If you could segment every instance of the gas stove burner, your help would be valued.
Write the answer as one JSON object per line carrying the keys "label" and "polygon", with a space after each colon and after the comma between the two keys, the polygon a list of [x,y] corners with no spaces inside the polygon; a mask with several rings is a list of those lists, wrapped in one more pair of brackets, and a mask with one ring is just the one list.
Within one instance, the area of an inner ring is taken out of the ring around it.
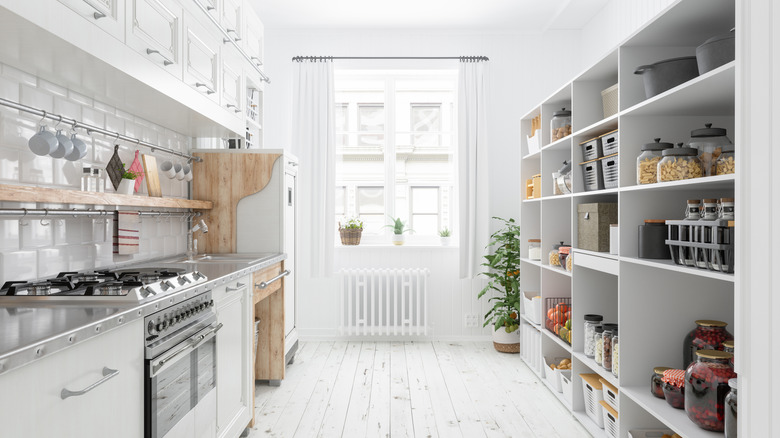
{"label": "gas stove burner", "polygon": [[76,272],[62,272],[58,274],[57,279],[67,279],[73,283],[94,282],[99,281],[118,280],[118,275],[106,270],[102,270],[100,271]]}
{"label": "gas stove burner", "polygon": [[74,290],[74,284],[65,278],[59,279],[60,278],[46,281],[34,282],[10,281],[5,283],[0,290],[0,296],[45,296],[57,294],[66,291]]}
{"label": "gas stove burner", "polygon": [[87,286],[84,295],[87,296],[120,296],[127,295],[130,288],[142,286],[144,285],[140,282],[126,281],[108,281]]}
{"label": "gas stove burner", "polygon": [[120,280],[132,279],[145,283],[153,283],[161,280],[179,276],[185,272],[185,269],[175,268],[166,269],[164,268],[142,268],[138,269],[124,269],[111,271],[113,274],[117,275]]}

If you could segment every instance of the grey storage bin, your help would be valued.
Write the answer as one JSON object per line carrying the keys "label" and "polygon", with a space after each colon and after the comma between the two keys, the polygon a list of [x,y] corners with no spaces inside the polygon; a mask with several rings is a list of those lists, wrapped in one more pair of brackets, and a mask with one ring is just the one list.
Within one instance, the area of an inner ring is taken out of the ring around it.
{"label": "grey storage bin", "polygon": [[603,189],[604,187],[603,171],[598,159],[595,159],[581,163],[580,162],[581,170],[583,175],[585,191],[591,191]]}
{"label": "grey storage bin", "polygon": [[604,157],[599,160],[602,171],[604,183],[604,188],[614,188],[618,187],[619,176],[618,167],[618,155],[616,152],[615,154]]}
{"label": "grey storage bin", "polygon": [[588,161],[596,159],[602,157],[602,147],[601,138],[599,137],[580,143],[582,149],[583,157],[583,161]]}
{"label": "grey storage bin", "polygon": [[605,134],[600,138],[602,151],[605,157],[619,152],[618,141],[618,129]]}
{"label": "grey storage bin", "polygon": [[578,220],[578,244],[577,248],[600,252],[608,252],[610,241],[610,225],[618,222],[618,203],[590,203],[588,204],[580,204],[577,206]]}

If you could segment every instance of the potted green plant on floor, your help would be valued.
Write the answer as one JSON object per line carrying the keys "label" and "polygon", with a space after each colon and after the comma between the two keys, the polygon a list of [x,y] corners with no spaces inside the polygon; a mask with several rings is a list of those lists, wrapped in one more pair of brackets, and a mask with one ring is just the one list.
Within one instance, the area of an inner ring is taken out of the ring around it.
{"label": "potted green plant on floor", "polygon": [[446,226],[443,230],[439,231],[439,233],[441,241],[442,246],[448,246],[450,245],[451,237],[451,232]]}
{"label": "potted green plant on floor", "polygon": [[413,232],[413,230],[409,228],[406,228],[406,224],[399,218],[389,217],[393,223],[385,226],[393,229],[393,236],[392,241],[394,245],[403,245],[405,240],[405,236],[404,234],[406,231]]}
{"label": "potted green plant on floor", "polygon": [[489,269],[481,274],[490,279],[487,284],[479,293],[477,298],[482,298],[490,291],[494,291],[494,295],[488,299],[494,305],[485,315],[485,321],[483,326],[492,325],[493,329],[493,344],[497,351],[508,353],[519,353],[520,338],[519,333],[520,293],[519,280],[520,246],[520,228],[513,219],[492,218],[503,222],[503,227],[491,235],[491,239],[486,249],[493,248],[493,252],[484,256],[486,261],[481,265]]}

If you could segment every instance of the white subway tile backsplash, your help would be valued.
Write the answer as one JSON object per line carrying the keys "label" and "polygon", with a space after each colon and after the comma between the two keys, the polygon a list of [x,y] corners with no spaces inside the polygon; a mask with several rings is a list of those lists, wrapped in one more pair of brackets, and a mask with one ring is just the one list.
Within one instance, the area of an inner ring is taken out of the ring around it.
{"label": "white subway tile backsplash", "polygon": [[85,107],[92,107],[94,104],[94,100],[90,97],[84,95],[73,91],[68,89],[68,98],[72,101],[77,103]]}
{"label": "white subway tile backsplash", "polygon": [[22,104],[34,107],[35,108],[51,112],[53,111],[53,101],[54,103],[53,95],[37,88],[26,84],[22,84],[20,98]]}
{"label": "white subway tile backsplash", "polygon": [[81,120],[83,123],[93,125],[99,127],[104,127],[105,121],[105,113],[97,110],[91,107],[82,107],[82,118]]}
{"label": "white subway tile backsplash", "polygon": [[66,219],[58,219],[53,221],[52,228],[54,246],[67,245],[67,232],[68,228]]}
{"label": "white subway tile backsplash", "polygon": [[172,256],[177,254],[177,241],[176,237],[172,236],[164,237],[163,246],[163,254],[160,255],[168,256]]}
{"label": "white subway tile backsplash", "polygon": [[14,252],[6,252],[0,253],[0,281],[4,282],[9,281],[16,281],[31,280],[37,278],[37,251],[16,251]]}
{"label": "white subway tile backsplash", "polygon": [[19,180],[19,151],[16,149],[0,147],[0,180],[18,182]]}
{"label": "white subway tile backsplash", "polygon": [[105,267],[109,266],[113,264],[113,245],[110,241],[107,243],[100,243],[93,245],[92,249],[93,253],[94,263],[94,267]]}
{"label": "white subway tile backsplash", "polygon": [[50,185],[54,183],[53,172],[53,158],[46,156],[38,156],[29,151],[20,151],[20,179],[22,183],[39,184],[46,184]]}
{"label": "white subway tile backsplash", "polygon": [[50,219],[44,219],[34,218],[21,220],[19,224],[20,246],[21,250],[37,249],[39,248],[50,247],[54,245],[54,232]]}
{"label": "white subway tile backsplash", "polygon": [[36,87],[37,85],[37,77],[5,64],[2,67],[2,72],[3,76],[9,79],[16,81],[17,83],[31,85],[29,86]]}
{"label": "white subway tile backsplash", "polygon": [[69,266],[68,247],[58,247],[56,248],[42,249],[37,251],[37,278],[43,278],[56,276],[58,273],[62,272],[69,271]]}
{"label": "white subway tile backsplash", "polygon": [[[73,119],[79,121],[82,119],[82,106],[78,103],[67,100],[65,97],[55,96],[54,99],[54,107],[53,111],[57,114],[67,118]],[[70,129],[72,127],[62,124],[58,127]]]}
{"label": "white subway tile backsplash", "polygon": [[82,168],[82,164],[77,161],[70,161],[63,159],[54,160],[54,183],[59,186],[63,186],[75,189],[80,189],[80,183]]}
{"label": "white subway tile backsplash", "polygon": [[44,79],[38,78],[38,88],[58,96],[67,97],[68,90],[64,87],[55,84]]}
{"label": "white subway tile backsplash", "polygon": [[[37,122],[29,119],[21,118],[14,118],[5,116],[0,123],[0,141],[4,148],[14,148],[20,150],[28,150],[27,144],[30,138],[39,130],[39,126]],[[48,130],[52,133],[51,129]]]}
{"label": "white subway tile backsplash", "polygon": [[19,250],[19,221],[15,219],[4,219],[0,221],[0,252],[10,252]]}
{"label": "white subway tile backsplash", "polygon": [[[104,168],[113,154],[113,144],[108,140],[101,136],[95,136],[93,139],[93,151],[92,162],[102,164]],[[89,151],[87,156],[89,158]]]}
{"label": "white subway tile backsplash", "polygon": [[93,249],[94,245],[88,244],[82,245],[72,245],[68,247],[69,270],[74,271],[78,271],[95,268],[93,256],[94,252]]}
{"label": "white subway tile backsplash", "polygon": [[125,121],[114,115],[107,113],[105,115],[105,123],[104,127],[108,130],[114,132],[118,132],[122,133],[125,132]]}
{"label": "white subway tile backsplash", "polygon": [[95,100],[93,105],[94,109],[101,111],[105,113],[114,115],[116,111],[116,108],[112,106],[99,101],[100,100]]}
{"label": "white subway tile backsplash", "polygon": [[[0,77],[0,94],[3,98],[8,99],[14,101],[19,101],[20,86],[18,81],[9,79],[4,77]],[[3,106],[0,109],[0,113],[11,115],[18,115],[20,111]]]}

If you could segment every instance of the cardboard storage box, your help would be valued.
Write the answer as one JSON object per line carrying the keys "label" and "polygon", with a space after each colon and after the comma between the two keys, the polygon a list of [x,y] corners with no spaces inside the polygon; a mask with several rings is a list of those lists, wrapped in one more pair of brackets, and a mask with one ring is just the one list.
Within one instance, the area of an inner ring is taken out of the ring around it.
{"label": "cardboard storage box", "polygon": [[618,203],[590,203],[577,205],[578,217],[578,244],[577,248],[599,252],[608,252],[610,248],[610,224],[617,223],[618,215]]}

